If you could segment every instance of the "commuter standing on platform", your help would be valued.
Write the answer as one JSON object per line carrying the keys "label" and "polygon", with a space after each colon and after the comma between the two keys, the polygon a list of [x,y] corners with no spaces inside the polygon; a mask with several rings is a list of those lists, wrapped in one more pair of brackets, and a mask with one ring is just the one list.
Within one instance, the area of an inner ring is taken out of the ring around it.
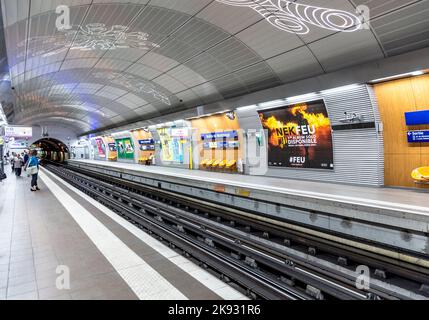
{"label": "commuter standing on platform", "polygon": [[37,183],[38,177],[39,165],[39,161],[37,157],[37,150],[36,152],[35,150],[31,152],[31,156],[25,169],[29,171],[28,172],[31,176],[32,177],[31,184],[31,191],[34,192],[38,190],[40,190],[38,186],[38,181]]}
{"label": "commuter standing on platform", "polygon": [[22,171],[22,167],[24,163],[24,162],[20,154],[17,154],[14,160],[15,175],[20,178]]}

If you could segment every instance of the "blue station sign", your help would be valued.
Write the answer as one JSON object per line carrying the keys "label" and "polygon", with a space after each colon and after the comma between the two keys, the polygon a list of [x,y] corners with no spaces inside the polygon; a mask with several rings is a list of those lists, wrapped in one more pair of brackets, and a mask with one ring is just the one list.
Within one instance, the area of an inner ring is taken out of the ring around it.
{"label": "blue station sign", "polygon": [[420,130],[418,131],[409,131],[407,134],[409,143],[420,143],[429,142],[429,130]]}
{"label": "blue station sign", "polygon": [[238,138],[238,132],[236,131],[228,131],[226,132],[219,132],[204,134],[201,135],[202,140],[210,140],[229,139],[233,139]]}
{"label": "blue station sign", "polygon": [[150,145],[155,143],[153,139],[146,139],[144,140],[139,140],[139,144],[142,145]]}

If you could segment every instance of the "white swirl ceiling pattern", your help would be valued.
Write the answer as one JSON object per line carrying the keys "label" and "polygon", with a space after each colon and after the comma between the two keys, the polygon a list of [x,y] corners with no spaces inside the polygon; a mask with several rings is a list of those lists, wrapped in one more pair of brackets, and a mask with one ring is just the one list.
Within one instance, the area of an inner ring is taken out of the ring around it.
{"label": "white swirl ceiling pattern", "polygon": [[218,2],[229,5],[236,6],[248,7],[256,11],[272,25],[278,29],[292,33],[304,35],[310,32],[308,24],[332,31],[353,32],[362,29],[362,23],[361,18],[356,15],[346,11],[319,7],[301,4],[285,0],[215,0]]}
{"label": "white swirl ceiling pattern", "polygon": [[[84,26],[74,26],[69,30],[61,30],[53,36],[34,37],[29,39],[29,46],[31,49],[31,56],[39,56],[46,57],[64,52],[68,50],[81,50],[85,51],[96,50],[104,50],[127,49],[132,48],[147,51],[155,48],[159,48],[159,45],[149,41],[149,34],[142,32],[128,32],[128,27],[121,25],[115,25],[108,27],[102,23],[92,23]],[[25,47],[26,41],[18,43],[18,47]]]}
{"label": "white swirl ceiling pattern", "polygon": [[156,89],[155,86],[149,83],[131,75],[115,72],[96,72],[92,75],[98,79],[102,79],[107,80],[114,84],[125,87],[131,91],[139,93],[143,93],[152,95],[155,99],[165,104],[170,106],[171,102],[167,95]]}

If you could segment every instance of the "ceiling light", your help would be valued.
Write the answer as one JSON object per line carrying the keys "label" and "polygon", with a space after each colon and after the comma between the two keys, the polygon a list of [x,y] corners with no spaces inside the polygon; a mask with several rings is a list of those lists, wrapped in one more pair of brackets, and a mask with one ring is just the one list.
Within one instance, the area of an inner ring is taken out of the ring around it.
{"label": "ceiling light", "polygon": [[285,101],[283,100],[277,99],[279,100],[275,100],[258,104],[258,107],[263,108],[265,108],[277,106],[281,105],[285,103]]}
{"label": "ceiling light", "polygon": [[237,111],[245,111],[253,109],[256,109],[257,107],[257,105],[248,105],[250,106],[246,106],[237,108]]}
{"label": "ceiling light", "polygon": [[311,99],[316,98],[318,97],[317,93],[313,92],[314,93],[310,93],[297,96],[287,98],[286,101],[291,102],[300,102],[307,101]]}
{"label": "ceiling light", "polygon": [[329,94],[351,90],[355,89],[359,87],[359,84],[353,84],[351,85],[343,86],[331,89],[321,91],[322,94]]}
{"label": "ceiling light", "polygon": [[220,111],[215,114],[222,114],[227,113],[233,111],[231,110],[222,110],[224,111]]}
{"label": "ceiling light", "polygon": [[422,71],[415,71],[413,72],[405,73],[392,76],[385,77],[377,79],[371,80],[370,83],[376,83],[383,82],[391,80],[399,79],[409,77],[422,75],[426,72]]}

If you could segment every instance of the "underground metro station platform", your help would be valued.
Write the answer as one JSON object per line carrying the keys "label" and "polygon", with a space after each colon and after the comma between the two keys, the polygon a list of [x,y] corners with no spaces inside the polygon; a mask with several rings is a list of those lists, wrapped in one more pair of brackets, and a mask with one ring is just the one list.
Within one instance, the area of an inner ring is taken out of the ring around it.
{"label": "underground metro station platform", "polygon": [[[429,0],[383,1],[343,0],[328,1],[218,0],[57,1],[1,0],[0,66],[0,300],[20,300],[87,300],[164,301],[154,313],[202,318],[198,303],[209,302],[224,307],[220,314],[258,316],[284,306],[294,306],[292,300],[314,300],[324,305],[337,300],[410,300],[429,300],[429,34]],[[269,309],[269,301],[280,302]]]}

